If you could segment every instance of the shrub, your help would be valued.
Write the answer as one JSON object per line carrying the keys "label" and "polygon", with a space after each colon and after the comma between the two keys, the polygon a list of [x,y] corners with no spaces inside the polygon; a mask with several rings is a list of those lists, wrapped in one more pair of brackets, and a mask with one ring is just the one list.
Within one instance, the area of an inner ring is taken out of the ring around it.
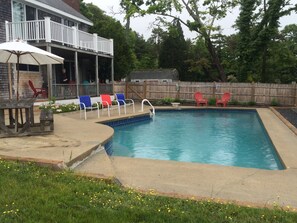
{"label": "shrub", "polygon": [[174,103],[174,99],[172,98],[165,98],[163,99],[162,100],[163,104],[166,105],[170,105],[173,101]]}
{"label": "shrub", "polygon": [[279,106],[279,101],[278,103],[277,99],[273,98],[271,102],[271,106]]}
{"label": "shrub", "polygon": [[227,103],[230,105],[239,105],[240,104],[237,100],[233,99]]}
{"label": "shrub", "polygon": [[255,106],[256,104],[256,102],[254,101],[250,101],[246,104],[248,104],[248,106]]}
{"label": "shrub", "polygon": [[216,105],[216,98],[211,98],[208,100],[208,104],[211,105]]}
{"label": "shrub", "polygon": [[173,99],[175,98],[162,98],[164,99],[152,101],[153,104],[157,106],[168,105],[172,105],[170,104],[174,102],[181,103],[185,103],[185,100],[182,100],[177,98]]}

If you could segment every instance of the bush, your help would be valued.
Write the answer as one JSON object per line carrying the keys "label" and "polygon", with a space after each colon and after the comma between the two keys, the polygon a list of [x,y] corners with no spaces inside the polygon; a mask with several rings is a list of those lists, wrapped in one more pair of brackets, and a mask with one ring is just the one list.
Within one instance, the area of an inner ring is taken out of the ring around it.
{"label": "bush", "polygon": [[216,98],[210,98],[208,101],[208,105],[216,105]]}
{"label": "bush", "polygon": [[250,101],[246,104],[248,104],[248,106],[256,106],[256,102],[254,101]]}
{"label": "bush", "polygon": [[172,102],[180,102],[180,101],[179,99],[167,98],[163,98],[163,99],[155,101],[154,104],[157,105],[161,106],[162,105],[171,105]]}
{"label": "bush", "polygon": [[227,103],[230,105],[240,105],[240,104],[237,100],[233,99]]}
{"label": "bush", "polygon": [[280,105],[278,101],[276,100],[278,99],[273,98],[271,102],[271,106],[279,106]]}

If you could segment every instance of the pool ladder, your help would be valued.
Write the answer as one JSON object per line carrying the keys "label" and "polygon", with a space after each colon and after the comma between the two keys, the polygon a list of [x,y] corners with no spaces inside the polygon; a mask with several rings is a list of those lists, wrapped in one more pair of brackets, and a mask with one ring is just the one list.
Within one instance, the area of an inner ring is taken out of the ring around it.
{"label": "pool ladder", "polygon": [[141,112],[145,111],[144,110],[144,102],[146,102],[151,106],[152,110],[152,114],[155,115],[155,109],[153,105],[152,105],[148,99],[143,99],[141,105]]}

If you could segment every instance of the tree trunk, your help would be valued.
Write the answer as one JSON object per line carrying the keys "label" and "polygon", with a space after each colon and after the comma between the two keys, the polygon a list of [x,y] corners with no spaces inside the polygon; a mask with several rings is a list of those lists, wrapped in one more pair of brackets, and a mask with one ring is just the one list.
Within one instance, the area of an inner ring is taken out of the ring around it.
{"label": "tree trunk", "polygon": [[205,38],[205,43],[208,50],[211,56],[212,60],[213,63],[218,72],[219,76],[221,80],[221,81],[226,82],[227,80],[225,72],[223,66],[221,64],[220,60],[216,51],[212,43],[211,39],[208,36],[203,38]]}
{"label": "tree trunk", "polygon": [[129,31],[130,29],[130,23],[131,19],[130,16],[127,16],[126,21],[125,27],[126,31]]}
{"label": "tree trunk", "polygon": [[267,73],[266,69],[267,65],[267,47],[265,47],[262,57],[262,63],[261,76],[262,82],[268,82],[270,81],[268,77],[267,78]]}

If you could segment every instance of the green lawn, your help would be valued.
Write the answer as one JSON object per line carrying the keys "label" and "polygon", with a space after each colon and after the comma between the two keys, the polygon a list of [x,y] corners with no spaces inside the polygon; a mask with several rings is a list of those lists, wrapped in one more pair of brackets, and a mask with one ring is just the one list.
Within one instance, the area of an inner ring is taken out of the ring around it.
{"label": "green lawn", "polygon": [[57,172],[30,164],[11,162],[0,160],[0,222],[64,222],[114,222],[118,223],[127,222],[200,222],[270,222],[297,222],[297,213],[276,207],[272,210],[243,207],[231,204],[222,204],[209,201],[201,201],[171,198],[158,196],[153,191],[146,195],[130,189],[123,188],[109,181],[77,176],[70,172]]}

